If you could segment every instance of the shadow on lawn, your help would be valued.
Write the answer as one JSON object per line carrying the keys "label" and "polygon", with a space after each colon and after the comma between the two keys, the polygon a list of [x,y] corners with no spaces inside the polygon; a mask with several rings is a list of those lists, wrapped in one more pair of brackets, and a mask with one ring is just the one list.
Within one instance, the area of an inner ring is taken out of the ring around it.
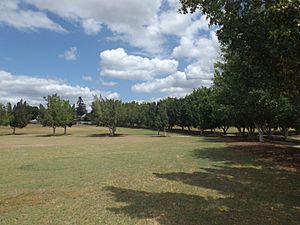
{"label": "shadow on lawn", "polygon": [[155,193],[146,192],[114,187],[106,187],[105,190],[110,192],[117,202],[123,202],[128,205],[121,207],[110,208],[110,210],[116,213],[122,213],[138,219],[150,219],[164,225],[173,224],[184,224],[188,225],[201,224],[209,225],[216,224],[228,225],[235,224],[243,225],[264,224],[276,225],[283,224],[299,224],[300,218],[300,177],[298,172],[293,172],[274,168],[274,164],[261,161],[261,155],[253,155],[241,150],[225,148],[207,148],[193,151],[194,158],[207,159],[223,165],[212,168],[201,168],[201,171],[190,173],[178,172],[162,174],[156,173],[154,175],[159,178],[183,183],[189,185],[216,191],[221,195],[214,198],[182,193],[173,193],[169,192]]}
{"label": "shadow on lawn", "polygon": [[107,133],[100,134],[96,133],[94,134],[90,134],[86,136],[89,137],[99,137],[97,138],[102,137],[113,137],[111,138],[120,137],[124,137],[130,135],[128,134],[116,134],[113,136],[111,136]]}

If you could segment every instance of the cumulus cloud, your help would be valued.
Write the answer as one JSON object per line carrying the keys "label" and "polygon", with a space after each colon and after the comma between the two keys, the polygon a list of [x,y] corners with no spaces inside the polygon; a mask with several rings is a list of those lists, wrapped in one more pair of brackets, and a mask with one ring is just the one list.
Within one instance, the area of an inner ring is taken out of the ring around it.
{"label": "cumulus cloud", "polygon": [[38,29],[46,29],[58,32],[66,32],[66,30],[61,26],[53,21],[43,12],[29,10],[21,9],[19,6],[20,0],[1,0],[0,5],[0,24],[4,24],[8,26],[14,27],[18,29],[28,29],[34,31]]}
{"label": "cumulus cloud", "polygon": [[59,55],[60,57],[65,59],[67,61],[76,61],[78,57],[78,52],[77,47],[71,47],[71,48],[67,50],[62,54]]}
{"label": "cumulus cloud", "polygon": [[137,92],[146,92],[144,93],[158,92],[163,93],[169,96],[180,97],[182,97],[189,93],[195,88],[203,86],[209,86],[212,84],[212,80],[210,78],[208,79],[190,79],[188,78],[186,73],[184,72],[179,72],[179,71],[175,73],[164,78],[157,79],[150,81],[136,84],[132,86],[132,91]]}
{"label": "cumulus cloud", "polygon": [[35,6],[40,10],[47,10],[65,19],[75,22],[79,22],[88,34],[94,34],[99,32],[100,28],[99,24],[106,24],[109,29],[124,41],[128,42],[133,46],[140,47],[152,52],[156,52],[160,51],[162,42],[159,33],[152,25],[156,19],[158,13],[162,2],[161,0],[116,0],[112,1],[100,0],[78,0],[74,1],[66,0],[22,0]]}
{"label": "cumulus cloud", "polygon": [[107,76],[121,79],[132,80],[150,80],[156,77],[161,77],[173,73],[177,71],[178,63],[176,60],[172,60],[168,59],[163,60],[156,58],[151,59],[144,57],[133,55],[128,55],[123,48],[117,48],[119,49],[107,50],[100,53],[100,62],[102,71],[101,74]]}
{"label": "cumulus cloud", "polygon": [[39,105],[40,103],[44,103],[43,97],[57,93],[60,96],[64,99],[68,99],[72,103],[76,103],[78,97],[80,96],[83,98],[87,105],[90,105],[93,100],[93,95],[101,95],[108,98],[114,98],[119,99],[120,97],[118,93],[114,92],[104,92],[97,90],[92,90],[87,87],[82,87],[78,85],[74,86],[67,84],[63,81],[54,79],[50,79],[40,78],[29,76],[20,76],[14,75],[6,71],[0,70],[0,83],[1,89],[0,98],[0,102],[10,102],[15,104],[17,102],[21,99],[25,100],[33,105]]}

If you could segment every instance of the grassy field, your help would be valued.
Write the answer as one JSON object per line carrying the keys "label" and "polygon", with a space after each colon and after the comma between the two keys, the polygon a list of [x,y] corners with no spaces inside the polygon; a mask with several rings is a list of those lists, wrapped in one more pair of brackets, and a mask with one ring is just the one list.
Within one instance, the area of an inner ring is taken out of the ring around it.
{"label": "grassy field", "polygon": [[[52,129],[32,126],[17,131],[19,135],[5,135],[11,131],[7,128],[0,128],[0,224],[127,224],[202,225],[220,224],[225,225],[265,225],[300,224],[300,198],[299,149],[280,145],[235,142],[222,138],[188,136],[173,134],[165,138],[156,136],[154,131],[138,129],[117,129],[120,136],[112,138],[106,136],[107,129],[86,126],[70,128],[68,136],[50,136]],[[64,130],[57,130],[62,134]]]}

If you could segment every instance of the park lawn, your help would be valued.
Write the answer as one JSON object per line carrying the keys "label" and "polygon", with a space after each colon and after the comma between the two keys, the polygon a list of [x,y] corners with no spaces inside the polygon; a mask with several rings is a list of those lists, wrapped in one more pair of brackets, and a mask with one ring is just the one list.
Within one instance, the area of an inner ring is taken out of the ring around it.
{"label": "park lawn", "polygon": [[299,157],[299,149],[291,147],[287,149],[269,144],[259,146],[254,143],[246,148],[244,143],[233,143],[223,138],[188,136],[173,133],[166,137],[157,137],[155,131],[139,129],[118,129],[118,137],[111,138],[106,136],[107,129],[90,126],[75,126],[68,131],[69,135],[63,137],[63,129],[57,131],[59,135],[52,137],[50,128],[43,128],[37,125],[31,125],[16,132],[20,135],[5,135],[10,132],[9,128],[0,128],[0,224],[167,224],[209,225],[216,224],[259,225],[300,224],[300,178],[297,164],[286,162],[267,157],[265,153],[272,156],[278,151]]}

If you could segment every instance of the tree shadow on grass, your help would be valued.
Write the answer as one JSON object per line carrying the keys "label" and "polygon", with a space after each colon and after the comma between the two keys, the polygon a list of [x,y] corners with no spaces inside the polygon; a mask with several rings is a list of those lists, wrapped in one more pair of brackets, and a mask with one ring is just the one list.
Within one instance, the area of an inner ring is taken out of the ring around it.
{"label": "tree shadow on grass", "polygon": [[129,135],[130,134],[115,134],[114,136],[110,136],[108,133],[98,134],[100,133],[96,133],[94,134],[90,134],[86,136],[89,137],[93,137],[97,138],[106,137],[113,137],[111,138],[120,137],[125,137]]}
{"label": "tree shadow on grass", "polygon": [[[206,149],[198,149],[193,152],[193,156],[198,159],[204,159],[212,161],[216,166],[212,168],[200,168],[200,171],[189,173],[184,172],[162,173],[153,173],[158,178],[181,183],[195,187],[199,187],[199,195],[183,193],[172,193],[168,191],[160,193],[154,193],[127,189],[115,187],[107,187],[105,190],[110,192],[113,198],[118,202],[126,203],[126,206],[108,208],[115,213],[125,214],[138,219],[150,219],[164,225],[175,224],[184,224],[188,225],[197,224],[203,224],[207,225],[218,224],[227,225],[231,224],[248,225],[258,224],[267,225],[267,224],[274,225],[285,224],[294,225],[299,224],[300,218],[300,178],[299,173],[280,169],[272,162],[261,161],[261,155],[253,155],[248,152],[237,149],[223,148],[208,148]],[[204,190],[220,193],[214,197],[208,193],[206,197]]]}
{"label": "tree shadow on grass", "polygon": [[50,137],[58,137],[67,136],[71,136],[71,134],[38,134],[40,135],[35,135],[35,137],[39,137],[42,138],[45,137],[43,138]]}

